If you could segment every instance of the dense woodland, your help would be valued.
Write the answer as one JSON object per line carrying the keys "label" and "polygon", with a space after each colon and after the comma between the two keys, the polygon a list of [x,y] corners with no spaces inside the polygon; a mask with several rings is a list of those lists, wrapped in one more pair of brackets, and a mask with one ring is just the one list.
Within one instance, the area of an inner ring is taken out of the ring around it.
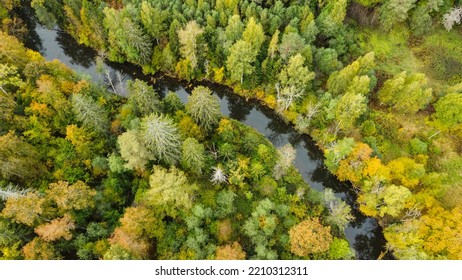
{"label": "dense woodland", "polygon": [[462,28],[462,2],[445,0],[335,0],[317,1],[161,0],[29,1],[1,0],[0,12],[3,31],[0,36],[0,174],[1,198],[0,239],[2,259],[151,259],[347,259],[353,256],[342,232],[351,218],[348,206],[327,190],[322,194],[311,190],[293,167],[294,149],[287,145],[276,151],[261,135],[237,122],[220,116],[218,102],[205,87],[195,87],[186,106],[172,92],[162,99],[143,81],[133,81],[128,86],[128,98],[119,97],[79,77],[57,62],[46,62],[38,53],[25,49],[19,41],[27,31],[15,14],[20,5],[31,5],[42,23],[50,27],[57,25],[83,44],[98,50],[100,59],[139,65],[146,74],[164,73],[184,80],[207,80],[232,87],[237,94],[260,101],[277,112],[300,132],[310,134],[324,152],[326,168],[341,180],[351,182],[360,210],[366,215],[377,218],[383,228],[388,250],[398,259],[462,259]]}

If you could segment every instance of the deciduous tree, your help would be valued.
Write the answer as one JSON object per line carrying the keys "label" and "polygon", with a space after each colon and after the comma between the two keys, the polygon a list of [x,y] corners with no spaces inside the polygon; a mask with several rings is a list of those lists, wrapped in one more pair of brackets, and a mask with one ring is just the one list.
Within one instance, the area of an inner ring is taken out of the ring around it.
{"label": "deciduous tree", "polygon": [[64,211],[73,210],[81,210],[91,208],[94,206],[94,196],[96,195],[96,191],[91,189],[91,188],[81,181],[77,181],[77,182],[71,185],[67,182],[63,181],[58,181],[60,182],[50,184],[48,189],[46,193],[48,199],[50,199],[54,201],[60,210]]}
{"label": "deciduous tree", "polygon": [[36,180],[46,174],[47,170],[44,165],[40,162],[40,158],[38,152],[35,147],[23,141],[12,132],[9,133],[0,137],[0,176],[5,179],[15,181],[26,182],[30,180]]}
{"label": "deciduous tree", "polygon": [[244,79],[244,75],[250,75],[254,72],[254,68],[253,63],[255,62],[257,54],[254,50],[249,42],[242,40],[238,40],[230,49],[230,53],[227,59],[226,65],[228,71],[230,75],[231,80],[236,82],[238,81],[242,84]]}
{"label": "deciduous tree", "polygon": [[441,126],[446,129],[454,129],[462,124],[462,93],[451,93],[442,97],[436,102],[435,107],[435,111],[434,116],[437,122]]}
{"label": "deciduous tree", "polygon": [[303,65],[305,61],[304,57],[299,54],[291,57],[287,66],[283,68],[279,76],[279,83],[276,85],[278,106],[280,111],[287,110],[292,103],[303,97],[306,91],[309,82],[314,79],[316,73],[308,71],[308,68]]}
{"label": "deciduous tree", "polygon": [[48,242],[57,240],[61,238],[68,240],[72,239],[72,235],[71,231],[75,228],[75,224],[73,220],[69,214],[65,214],[62,218],[58,218],[53,220],[49,223],[43,224],[35,228],[35,231],[43,240]]}
{"label": "deciduous tree", "polygon": [[243,40],[249,43],[254,53],[257,54],[259,53],[262,45],[265,40],[265,37],[262,25],[259,23],[257,23],[253,17],[251,17],[248,22],[244,31],[242,35]]}
{"label": "deciduous tree", "polygon": [[13,65],[14,66],[12,66],[5,64],[0,63],[0,90],[4,92],[3,93],[7,94],[6,87],[11,86],[16,87],[20,87],[23,83],[17,72],[17,67]]}
{"label": "deciduous tree", "polygon": [[141,139],[141,135],[138,130],[128,130],[128,131],[120,135],[117,140],[120,150],[121,157],[127,162],[124,166],[129,169],[133,169],[144,170],[145,167],[149,160],[153,160],[154,158],[148,150]]}
{"label": "deciduous tree", "polygon": [[381,103],[391,106],[397,111],[407,113],[414,113],[426,107],[432,98],[432,89],[426,87],[427,83],[427,79],[424,74],[415,74],[409,75],[405,72],[401,72],[391,79],[386,81],[378,93],[378,97]]}
{"label": "deciduous tree", "polygon": [[189,183],[183,171],[181,171],[174,167],[172,167],[168,170],[158,166],[155,166],[149,180],[150,188],[145,193],[141,199],[141,201],[150,207],[161,207],[170,216],[177,216],[179,211],[186,211],[192,208],[194,193],[197,188],[196,184]]}
{"label": "deciduous tree", "polygon": [[291,228],[289,232],[290,238],[291,252],[299,256],[305,257],[312,253],[319,253],[327,251],[333,241],[333,237],[330,233],[330,227],[322,225],[317,218],[309,219],[302,222]]}
{"label": "deciduous tree", "polygon": [[186,26],[182,29],[178,30],[178,36],[181,46],[180,50],[183,57],[190,62],[192,69],[196,69],[198,65],[199,61],[198,57],[199,57],[198,51],[204,51],[203,46],[199,47],[201,40],[200,36],[203,34],[204,30],[195,20],[188,22]]}
{"label": "deciduous tree", "polygon": [[7,200],[5,206],[2,211],[2,214],[6,217],[10,218],[17,222],[22,223],[26,225],[31,226],[38,222],[44,210],[45,199],[35,192],[30,192],[25,195],[18,197],[12,197]]}
{"label": "deciduous tree", "polygon": [[38,237],[35,237],[32,241],[26,244],[23,248],[24,259],[29,260],[54,260],[59,259],[59,256],[54,247],[51,243],[45,241]]}
{"label": "deciduous tree", "polygon": [[216,259],[219,260],[244,260],[246,255],[241,246],[238,242],[235,242],[230,245],[226,245],[217,247],[216,255]]}

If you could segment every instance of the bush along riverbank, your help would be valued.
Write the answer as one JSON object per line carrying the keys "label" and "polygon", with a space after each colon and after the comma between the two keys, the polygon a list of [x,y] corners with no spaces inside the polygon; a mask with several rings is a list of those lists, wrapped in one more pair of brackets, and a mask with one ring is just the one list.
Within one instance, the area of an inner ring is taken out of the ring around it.
{"label": "bush along riverbank", "polygon": [[[424,24],[432,28],[421,29],[423,23],[414,19],[432,17],[396,16],[397,10],[382,0],[374,9],[381,14],[379,22],[366,23],[354,13],[371,3],[348,3],[342,0],[319,4],[304,0],[296,3],[277,1],[264,1],[260,4],[250,1],[191,1],[187,2],[177,1],[70,1],[58,5],[51,1],[31,2],[39,18],[50,25],[58,23],[81,43],[99,50],[102,57],[114,61],[135,63],[151,74],[160,71],[189,81],[205,79],[231,86],[239,95],[257,99],[278,112],[301,132],[310,134],[324,151],[326,168],[341,180],[350,181],[358,196],[358,203],[362,212],[381,221],[390,251],[399,259],[461,259],[460,233],[462,165],[461,146],[462,87],[457,74],[461,58],[453,48],[461,39],[457,28],[444,35],[444,43],[435,47],[434,34],[439,34],[442,27],[430,19]],[[441,16],[451,7],[443,1],[431,9],[424,8],[427,2],[419,1],[418,5],[408,10],[410,14]],[[369,29],[369,24],[378,24],[393,40],[387,40]],[[438,71],[449,74],[447,82]],[[405,58],[397,56],[404,50],[408,54]]]}

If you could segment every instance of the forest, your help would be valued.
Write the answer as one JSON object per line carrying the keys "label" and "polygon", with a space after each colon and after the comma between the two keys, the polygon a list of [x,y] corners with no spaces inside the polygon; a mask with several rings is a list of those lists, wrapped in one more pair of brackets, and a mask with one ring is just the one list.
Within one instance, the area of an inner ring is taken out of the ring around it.
{"label": "forest", "polygon": [[26,48],[23,43],[29,31],[17,12],[25,5],[30,5],[41,23],[49,28],[59,28],[71,35],[76,41],[97,51],[99,60],[136,65],[147,75],[164,75],[189,82],[206,81],[227,86],[248,100],[254,100],[273,110],[302,135],[310,135],[323,153],[325,168],[356,194],[356,205],[363,214],[378,220],[386,240],[384,252],[397,259],[462,259],[462,47],[462,2],[450,0],[146,0],[22,0],[0,0],[0,259],[353,259],[355,254],[345,237],[345,228],[352,221],[351,208],[329,189],[319,192],[308,185],[294,166],[295,150],[290,144],[276,148],[262,135],[238,121],[221,115],[219,102],[206,86],[195,86],[185,105],[173,91],[162,97],[150,84],[140,80],[128,81],[126,97],[113,94],[106,86],[95,84],[57,61],[47,61],[37,52]]}

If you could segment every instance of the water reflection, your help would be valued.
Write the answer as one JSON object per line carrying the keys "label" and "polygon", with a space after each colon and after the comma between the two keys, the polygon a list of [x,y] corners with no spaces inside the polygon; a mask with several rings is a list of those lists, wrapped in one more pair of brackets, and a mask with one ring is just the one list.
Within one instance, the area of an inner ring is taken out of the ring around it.
{"label": "water reflection", "polygon": [[26,25],[28,29],[27,39],[24,43],[26,47],[40,52],[43,48],[42,43],[42,38],[37,34],[36,29],[38,24],[33,14],[32,8],[27,4],[25,4],[20,7],[16,7],[12,12],[20,18],[21,18]]}
{"label": "water reflection", "polygon": [[[220,100],[222,113],[253,127],[263,134],[276,146],[281,146],[289,142],[296,148],[297,154],[295,164],[306,181],[314,188],[320,191],[327,187],[331,188],[335,191],[337,196],[345,200],[353,209],[353,214],[357,219],[346,229],[345,233],[350,243],[357,252],[357,259],[376,259],[383,249],[385,242],[380,228],[375,220],[365,217],[359,212],[355,199],[355,195],[350,186],[339,181],[326,170],[322,162],[323,157],[322,153],[316,146],[309,136],[298,134],[291,126],[286,124],[280,117],[269,109],[253,101],[248,101],[243,98],[232,93],[229,88],[208,83],[194,83],[188,84],[171,78],[158,76],[153,77],[142,74],[139,68],[130,65],[105,62],[103,66],[109,73],[119,91],[125,90],[126,81],[137,78],[146,81],[153,86],[162,97],[169,91],[173,91],[177,93],[183,102],[187,101],[188,94],[196,85],[204,85],[209,87]],[[95,60],[96,52],[88,48],[79,45],[67,34],[53,30],[48,30],[31,22],[30,28],[34,31],[28,46],[40,52],[49,60],[57,58],[75,70],[90,76],[96,82],[103,83],[102,74],[97,72]],[[122,79],[118,79],[117,74],[123,75]]]}
{"label": "water reflection", "polygon": [[76,41],[68,34],[62,31],[57,30],[56,40],[63,52],[65,56],[70,57],[70,63],[75,65],[79,65],[85,68],[89,68],[95,65],[95,59],[97,52],[90,48],[80,45],[79,47],[75,47]]}

